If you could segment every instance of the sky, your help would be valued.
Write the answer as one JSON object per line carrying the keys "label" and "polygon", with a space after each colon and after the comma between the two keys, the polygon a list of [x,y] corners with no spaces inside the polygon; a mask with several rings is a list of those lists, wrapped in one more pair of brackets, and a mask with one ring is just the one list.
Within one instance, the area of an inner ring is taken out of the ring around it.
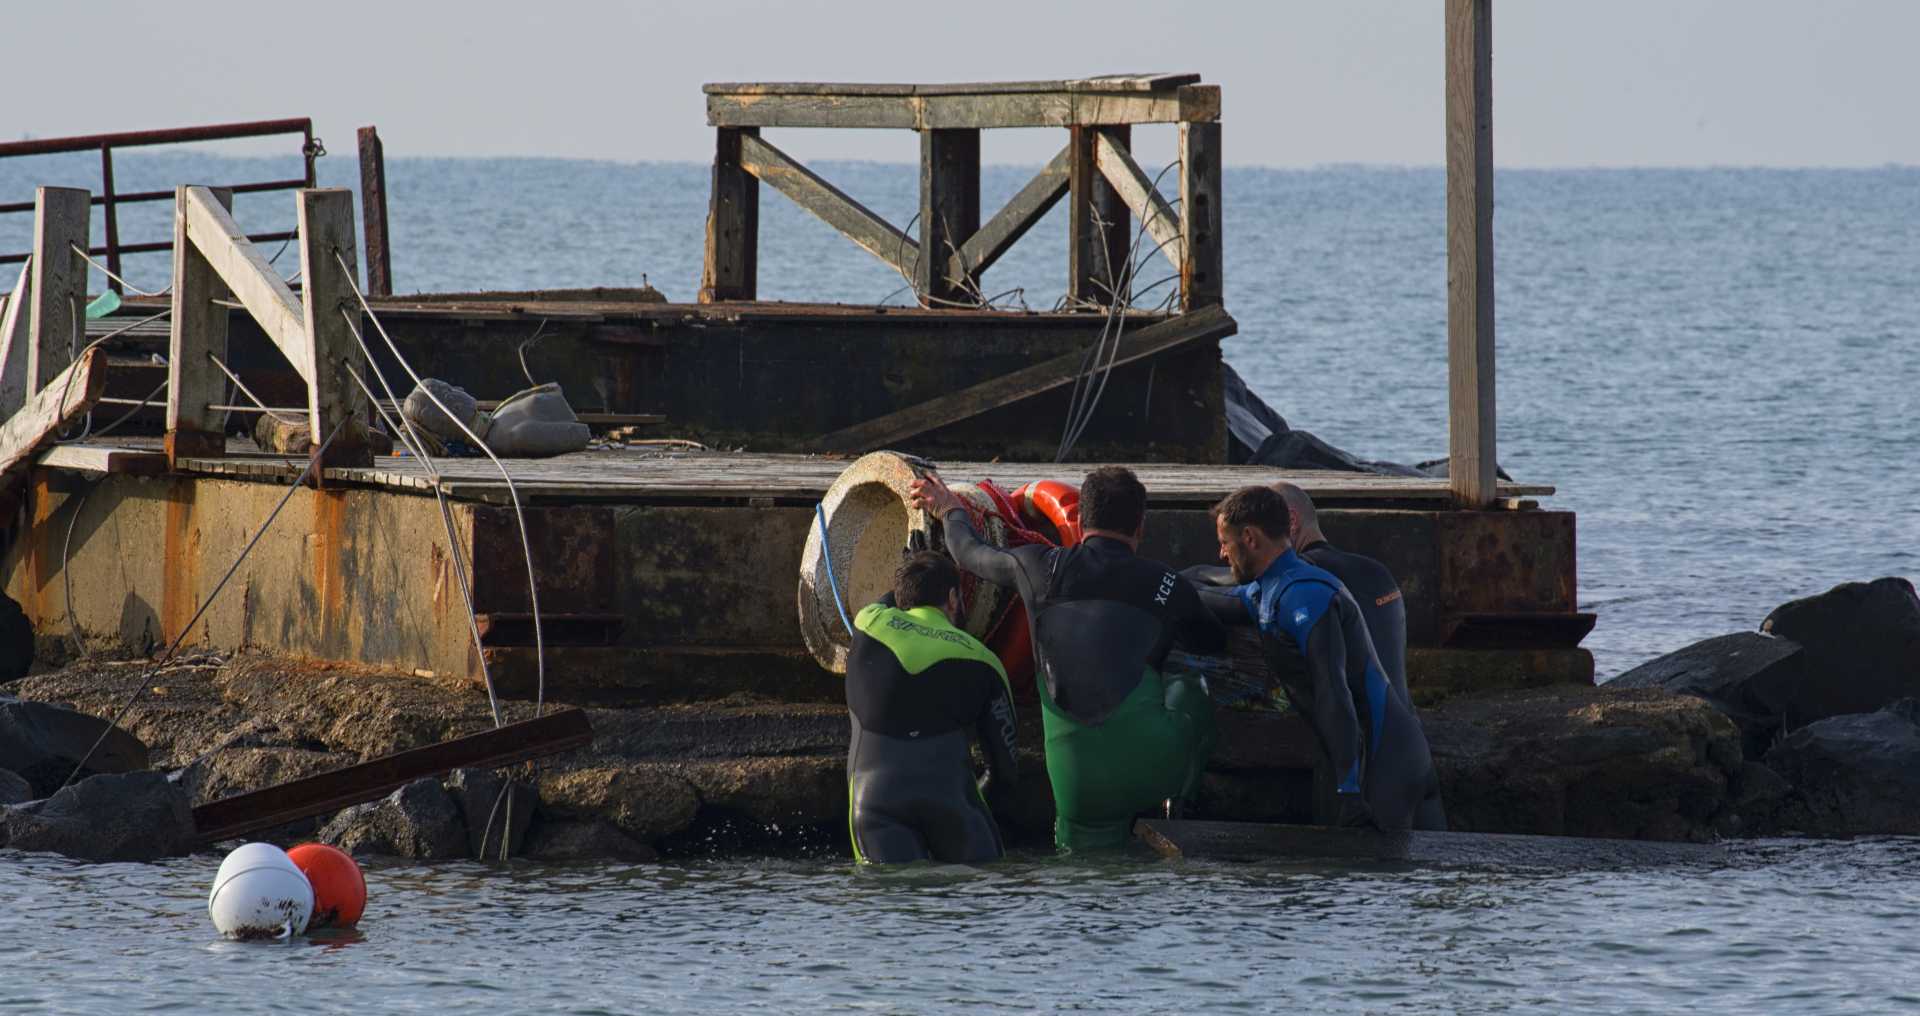
{"label": "sky", "polygon": [[[1227,164],[1296,167],[1346,163],[1442,165],[1442,0],[1345,0],[1306,2],[983,0],[948,5],[866,0],[814,3],[761,0],[370,2],[352,0],[307,4],[222,0],[162,3],[68,1],[10,5],[0,83],[0,140],[306,115],[337,152],[350,153],[355,127],[377,124],[389,156],[548,156],[636,161],[707,161],[713,144],[700,87],[705,81],[969,81],[1045,79],[1140,71],[1195,72],[1221,87]],[[1920,165],[1920,63],[1910,52],[1920,33],[1920,3],[1907,0],[1502,0],[1494,9],[1494,153],[1500,167]],[[914,161],[918,148],[910,131],[781,131],[780,145],[800,157]],[[982,153],[989,163],[1033,163],[1049,158],[1061,142],[1055,130],[987,131]]]}

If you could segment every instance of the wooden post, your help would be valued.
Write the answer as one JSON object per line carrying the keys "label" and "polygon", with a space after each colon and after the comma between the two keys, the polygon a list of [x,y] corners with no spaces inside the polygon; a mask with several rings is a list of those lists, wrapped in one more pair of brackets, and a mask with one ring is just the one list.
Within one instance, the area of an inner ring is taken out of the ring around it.
{"label": "wooden post", "polygon": [[758,128],[721,128],[716,131],[717,141],[713,170],[702,284],[699,294],[700,303],[756,299],[757,286],[758,180],[741,167],[741,139],[745,136],[758,136]]}
{"label": "wooden post", "polygon": [[32,263],[30,341],[28,347],[27,396],[34,394],[72,362],[74,350],[84,345],[84,309],[87,295],[88,265],[85,257],[74,248],[87,249],[90,233],[90,193],[82,188],[40,187],[36,193],[36,229]]}
{"label": "wooden post", "polygon": [[976,129],[931,129],[921,131],[920,195],[920,234],[919,253],[913,279],[924,306],[936,307],[971,301],[985,295],[977,292],[977,272],[971,282],[966,276],[954,277],[947,271],[952,259],[980,227],[980,132]]}
{"label": "wooden post", "polygon": [[388,227],[388,211],[384,165],[384,149],[375,126],[358,128],[357,134],[361,176],[361,200],[365,237],[367,292],[372,295],[392,295],[392,284]]}
{"label": "wooden post", "polygon": [[1179,128],[1181,231],[1184,238],[1184,257],[1180,268],[1182,305],[1184,312],[1223,303],[1223,249],[1221,203],[1221,125],[1217,122],[1183,122]]}
{"label": "wooden post", "polygon": [[5,299],[4,311],[0,311],[0,421],[4,421],[24,405],[28,393],[27,354],[31,340],[29,329],[32,264],[30,259],[21,267],[14,287]]}
{"label": "wooden post", "polygon": [[[170,468],[176,468],[179,458],[225,455],[224,412],[209,411],[208,405],[225,402],[228,380],[208,355],[227,359],[229,310],[213,301],[232,299],[230,290],[188,233],[188,187],[176,188],[166,434],[164,444]],[[223,209],[231,210],[232,196],[230,189],[211,188],[211,195]]]}
{"label": "wooden post", "polygon": [[310,360],[309,387],[309,418],[315,451],[345,421],[321,465],[326,466],[367,465],[372,461],[366,430],[371,406],[348,368],[368,378],[366,358],[351,329],[360,326],[362,312],[354,291],[356,263],[352,191],[341,188],[300,190],[298,194],[304,317]]}
{"label": "wooden post", "polygon": [[1492,220],[1494,211],[1491,112],[1491,0],[1446,0],[1445,44],[1448,266],[1449,462],[1451,488],[1458,505],[1479,508],[1492,504],[1496,490],[1494,262]]}
{"label": "wooden post", "polygon": [[1103,133],[1122,148],[1130,148],[1130,127],[1125,126],[1071,127],[1069,179],[1069,265],[1068,298],[1104,306],[1125,302],[1129,287],[1121,284],[1133,236],[1126,204],[1099,169],[1096,132]]}

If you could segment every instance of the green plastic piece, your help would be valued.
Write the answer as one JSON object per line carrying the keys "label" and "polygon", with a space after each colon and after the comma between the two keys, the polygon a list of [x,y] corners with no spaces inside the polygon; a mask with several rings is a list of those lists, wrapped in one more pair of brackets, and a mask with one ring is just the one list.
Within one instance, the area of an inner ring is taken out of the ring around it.
{"label": "green plastic piece", "polygon": [[118,293],[108,289],[88,304],[85,311],[85,317],[89,320],[95,320],[111,315],[122,307],[122,300]]}

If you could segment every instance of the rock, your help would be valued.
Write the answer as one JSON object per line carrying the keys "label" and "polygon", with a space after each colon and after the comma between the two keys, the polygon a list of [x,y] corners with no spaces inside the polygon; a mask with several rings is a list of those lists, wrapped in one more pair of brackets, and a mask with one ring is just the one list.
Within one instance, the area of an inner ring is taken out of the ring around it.
{"label": "rock", "polygon": [[25,677],[34,661],[36,636],[33,627],[18,602],[0,593],[0,685]]}
{"label": "rock", "polygon": [[1803,680],[1803,648],[1795,641],[1750,631],[1711,638],[1665,655],[1622,674],[1607,683],[1610,688],[1657,688],[1703,698],[1730,717],[1741,730],[1746,756],[1758,758],[1772,744],[1781,726],[1781,712],[1793,699]]}
{"label": "rock", "polygon": [[[801,756],[795,757],[752,758],[683,764],[674,768],[694,786],[704,809],[716,809],[765,826],[796,825],[842,825],[847,821],[848,793],[844,757]],[[1044,771],[1034,774],[1044,780]]]}
{"label": "rock", "polygon": [[1456,698],[1422,714],[1453,830],[1680,840],[1707,840],[1727,807],[1729,782],[1743,764],[1738,730],[1730,720],[1701,699],[1654,690],[1557,686]]}
{"label": "rock", "polygon": [[91,861],[145,861],[187,853],[195,843],[196,835],[187,794],[161,772],[94,775],[67,787],[45,800],[6,809],[0,815],[0,843],[21,850],[54,852]]}
{"label": "rock", "polygon": [[287,747],[235,747],[212,753],[179,770],[176,780],[188,793],[195,806],[354,764],[358,759],[348,754]]}
{"label": "rock", "polygon": [[1774,834],[1789,827],[1792,821],[1783,819],[1781,811],[1792,795],[1792,788],[1788,781],[1762,763],[1750,761],[1744,763],[1735,775],[1730,787],[1729,800],[1730,809],[1723,817],[1721,825],[1724,834],[1753,836]]}
{"label": "rock", "polygon": [[1761,631],[1794,641],[1804,648],[1803,678],[1777,706],[1789,730],[1830,716],[1874,712],[1903,697],[1920,696],[1920,597],[1905,578],[1882,578],[1866,583],[1844,583],[1824,593],[1780,605],[1762,622]]}
{"label": "rock", "polygon": [[542,772],[537,793],[542,811],[563,818],[609,820],[628,836],[647,843],[687,828],[698,811],[702,800],[689,780],[659,767],[643,765]]}
{"label": "rock", "polygon": [[1764,757],[1765,766],[1791,782],[1804,825],[1799,830],[1817,835],[1840,836],[1881,834],[1920,835],[1920,701],[1909,697],[1876,712],[1828,717],[1792,731]]}
{"label": "rock", "polygon": [[33,787],[25,779],[9,770],[0,769],[0,805],[8,805],[21,803],[34,799]]}
{"label": "rock", "polygon": [[527,832],[539,803],[539,796],[535,788],[522,780],[511,781],[511,792],[502,794],[510,782],[492,769],[457,769],[446,778],[445,787],[462,814],[469,836],[469,856],[482,859],[499,857],[504,832],[507,854],[514,857],[521,854]]}
{"label": "rock", "polygon": [[[86,773],[126,773],[147,768],[148,750],[138,739],[96,717],[48,703],[14,700],[0,703],[0,766],[25,778],[33,787],[36,797],[45,797],[57,791],[83,757],[88,759]],[[99,748],[87,757],[95,742],[100,741]]]}
{"label": "rock", "polygon": [[438,780],[423,777],[404,786],[379,801],[353,806],[339,813],[320,830],[319,839],[350,853],[384,855],[422,859],[461,858],[467,855],[468,835],[458,807]]}
{"label": "rock", "polygon": [[523,856],[544,861],[568,861],[608,859],[642,862],[657,860],[658,855],[651,847],[630,837],[611,822],[600,820],[571,821],[544,819],[533,828],[528,836]]}

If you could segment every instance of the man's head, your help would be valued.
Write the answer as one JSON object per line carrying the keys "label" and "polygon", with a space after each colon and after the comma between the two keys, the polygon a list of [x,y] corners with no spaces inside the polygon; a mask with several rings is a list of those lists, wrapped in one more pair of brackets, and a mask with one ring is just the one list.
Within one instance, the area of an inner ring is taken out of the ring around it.
{"label": "man's head", "polygon": [[942,611],[956,624],[960,623],[959,573],[953,562],[944,554],[931,551],[919,551],[907,555],[895,574],[893,588],[896,608],[906,610],[924,606],[932,606]]}
{"label": "man's head", "polygon": [[1258,578],[1278,556],[1289,548],[1289,509],[1282,495],[1269,487],[1253,486],[1235,491],[1213,508],[1221,558],[1229,564],[1237,581],[1248,582]]}
{"label": "man's head", "polygon": [[1295,547],[1302,547],[1325,539],[1318,524],[1316,510],[1310,496],[1299,486],[1282,481],[1272,484],[1271,488],[1282,496],[1290,515],[1288,541]]}
{"label": "man's head", "polygon": [[1137,540],[1143,531],[1146,490],[1132,471],[1122,466],[1104,466],[1089,472],[1085,477],[1080,488],[1079,512],[1083,531],[1099,530],[1106,534]]}

